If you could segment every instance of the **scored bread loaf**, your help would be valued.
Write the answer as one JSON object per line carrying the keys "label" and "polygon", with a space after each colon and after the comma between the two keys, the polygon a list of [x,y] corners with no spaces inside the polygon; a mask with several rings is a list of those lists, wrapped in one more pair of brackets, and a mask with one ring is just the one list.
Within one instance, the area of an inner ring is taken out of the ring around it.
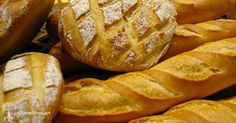
{"label": "scored bread loaf", "polygon": [[225,19],[219,19],[217,20],[213,20],[196,24],[190,24],[178,25],[177,27],[169,48],[167,52],[161,59],[161,61],[162,61],[169,58],[179,54],[183,52],[189,51],[205,43],[220,40],[225,38],[229,38],[236,37],[236,22],[235,20]]}
{"label": "scored bread loaf", "polygon": [[3,123],[50,123],[55,115],[58,107],[59,101],[61,97],[63,88],[63,80],[58,61],[53,57],[49,55],[38,53],[28,53],[22,54],[16,56],[12,59],[6,63],[5,69],[3,73],[3,79],[0,84],[1,89],[0,102],[1,109],[0,112],[0,122]]}
{"label": "scored bread loaf", "polygon": [[59,23],[59,35],[65,49],[74,59],[86,64],[99,68],[114,71],[129,71],[142,70],[150,67],[156,64],[166,51],[169,46],[169,43],[173,35],[176,26],[175,17],[176,14],[175,9],[170,0],[100,0],[96,1],[86,0],[71,0],[70,5],[62,10],[61,17]]}
{"label": "scored bread loaf", "polygon": [[178,24],[185,24],[196,23],[210,20],[214,19],[219,18],[224,15],[231,11],[235,8],[236,1],[234,0],[173,0],[173,3],[174,1],[177,13],[176,21],[177,19]]}
{"label": "scored bread loaf", "polygon": [[56,120],[59,122],[65,123],[69,121],[88,123],[102,122],[124,122],[136,118],[161,112],[175,105],[187,100],[201,98],[205,97],[225,88],[236,84],[236,38],[232,38],[230,39],[225,39],[220,41],[208,43],[193,50],[171,58],[147,70],[139,72],[133,72],[117,76],[104,81],[90,78],[86,79],[82,79],[71,83],[65,86],[60,107],[59,108],[60,113]]}
{"label": "scored bread loaf", "polygon": [[195,100],[184,103],[176,106],[172,108],[168,111],[162,115],[145,117],[130,121],[129,123],[235,123],[236,121],[236,97],[220,101],[199,100]]}
{"label": "scored bread loaf", "polygon": [[22,50],[36,35],[39,31],[40,29],[43,25],[53,5],[54,1],[55,0],[1,0],[0,3],[0,63],[4,62],[8,59],[14,54]]}

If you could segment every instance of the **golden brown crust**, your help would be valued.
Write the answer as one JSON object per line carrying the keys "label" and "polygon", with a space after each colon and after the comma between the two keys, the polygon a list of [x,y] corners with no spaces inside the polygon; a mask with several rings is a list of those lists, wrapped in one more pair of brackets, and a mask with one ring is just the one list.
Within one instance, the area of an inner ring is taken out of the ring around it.
{"label": "golden brown crust", "polygon": [[175,8],[169,0],[161,0],[157,1],[147,0],[140,2],[143,0],[130,0],[100,1],[80,0],[79,2],[71,1],[71,5],[63,9],[59,25],[59,35],[65,49],[73,58],[83,63],[99,68],[115,71],[126,71],[143,70],[156,64],[161,56],[165,53],[169,45],[169,42],[173,34],[175,27]]}
{"label": "golden brown crust", "polygon": [[16,0],[1,0],[0,5],[0,50],[1,48],[0,55],[0,61],[1,63],[6,60],[15,53],[20,50],[22,50],[23,45],[24,46],[31,41],[40,29],[42,26],[47,17],[54,2],[54,0]]}
{"label": "golden brown crust", "polygon": [[196,23],[210,20],[214,19],[219,18],[234,9],[236,2],[235,0],[173,0],[175,4],[177,13],[177,20],[178,24],[185,24]]}
{"label": "golden brown crust", "polygon": [[124,122],[139,117],[154,114],[165,110],[181,102],[191,99],[202,98],[235,84],[236,61],[236,38],[231,38],[220,41],[209,43],[199,47],[192,51],[176,56],[161,63],[148,70],[140,72],[134,72],[114,77],[104,81],[93,79],[84,79],[76,81],[65,86],[65,90],[60,107],[60,113],[58,121],[65,122],[68,117],[73,119],[73,121],[88,122],[113,122]]}
{"label": "golden brown crust", "polygon": [[5,123],[16,123],[20,122],[25,123],[51,123],[52,119],[56,114],[62,93],[63,87],[63,80],[58,61],[53,57],[45,54],[37,53],[27,53],[25,54],[21,54],[16,56],[6,63],[3,76],[3,81],[1,81],[1,100],[0,104],[2,110],[0,120]]}
{"label": "golden brown crust", "polygon": [[170,123],[178,123],[181,119],[182,123],[221,123],[225,122],[232,123],[236,121],[236,113],[235,115],[236,108],[236,104],[234,103],[228,103],[236,99],[236,97],[233,97],[233,98],[222,101],[217,101],[199,100],[195,100],[183,103],[172,108],[168,111],[162,115],[155,116],[151,116],[137,119],[131,121],[128,123],[165,123],[171,119],[173,121]]}
{"label": "golden brown crust", "polygon": [[220,19],[216,20],[213,20],[196,24],[190,24],[178,25],[175,32],[174,36],[170,44],[170,47],[167,52],[163,57],[161,60],[162,61],[169,58],[184,52],[189,51],[205,43],[220,40],[225,38],[229,38],[236,37],[236,22],[235,20],[225,19]]}

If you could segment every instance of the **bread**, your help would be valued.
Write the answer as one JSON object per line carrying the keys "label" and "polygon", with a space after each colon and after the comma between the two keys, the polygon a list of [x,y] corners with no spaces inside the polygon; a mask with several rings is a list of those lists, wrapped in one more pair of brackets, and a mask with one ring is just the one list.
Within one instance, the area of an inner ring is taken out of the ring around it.
{"label": "bread", "polygon": [[1,86],[0,105],[2,110],[0,112],[0,122],[3,123],[51,123],[52,120],[56,113],[61,95],[62,95],[63,85],[63,80],[58,61],[53,57],[45,54],[37,53],[28,53],[26,54],[21,54],[14,57],[14,58],[7,62],[3,75],[3,80],[0,85]]}
{"label": "bread", "polygon": [[178,13],[176,18],[179,25],[180,24],[185,24],[196,23],[210,20],[218,18],[226,14],[234,9],[236,2],[235,0],[173,0],[173,1],[175,4],[177,13]]}
{"label": "bread", "polygon": [[59,115],[56,120],[60,123],[65,123],[69,121],[88,123],[105,122],[124,122],[140,117],[162,112],[175,105],[187,100],[202,98],[212,94],[225,88],[236,84],[236,38],[232,38],[230,39],[226,39],[216,42],[208,43],[193,50],[171,58],[151,68],[151,69],[139,72],[133,72],[114,77],[104,81],[90,78],[78,80],[67,85],[65,85],[64,92],[59,110]]}
{"label": "bread", "polygon": [[176,13],[171,1],[167,0],[160,0],[156,1],[150,0],[114,0],[116,1],[105,0],[91,1],[86,0],[70,1],[71,6],[64,8],[59,22],[59,35],[64,47],[69,54],[76,60],[94,67],[114,71],[133,71],[146,69],[156,64],[161,56],[165,53],[168,47],[176,26],[175,17],[174,17]]}
{"label": "bread", "polygon": [[49,54],[53,56],[58,59],[58,60],[60,63],[61,69],[62,67],[62,72],[65,73],[71,73],[75,72],[79,73],[77,72],[84,73],[94,71],[95,69],[90,67],[75,60],[62,48],[62,45],[60,41],[59,43],[58,43],[52,47],[50,51],[49,50]]}
{"label": "bread", "polygon": [[189,51],[205,43],[220,40],[225,38],[229,38],[236,37],[236,22],[235,20],[225,19],[219,19],[217,20],[213,20],[196,24],[190,24],[178,25],[175,32],[174,36],[171,42],[170,47],[167,52],[163,57],[161,60],[162,61],[169,58],[179,54],[183,52]]}
{"label": "bread", "polygon": [[1,0],[0,3],[0,63],[2,63],[11,57],[12,55],[21,50],[31,41],[40,29],[44,23],[47,17],[54,2],[54,0]]}
{"label": "bread", "polygon": [[155,116],[151,116],[137,119],[129,122],[130,123],[180,123],[235,123],[236,121],[236,113],[235,115],[236,107],[236,97],[234,97],[229,99],[220,101],[199,100],[190,101],[176,106],[171,109],[162,115]]}
{"label": "bread", "polygon": [[233,10],[227,13],[226,17],[230,19],[232,19],[236,20],[236,3],[235,6]]}
{"label": "bread", "polygon": [[49,35],[57,39],[59,38],[58,35],[58,22],[61,14],[61,10],[66,6],[68,5],[69,0],[56,0],[49,16],[46,22],[46,29]]}

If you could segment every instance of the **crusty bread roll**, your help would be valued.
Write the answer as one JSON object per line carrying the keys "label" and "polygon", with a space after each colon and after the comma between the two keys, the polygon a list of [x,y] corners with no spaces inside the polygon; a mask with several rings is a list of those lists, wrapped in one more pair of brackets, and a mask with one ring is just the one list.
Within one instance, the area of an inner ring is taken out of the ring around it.
{"label": "crusty bread roll", "polygon": [[140,117],[158,113],[163,111],[181,102],[192,99],[202,98],[214,93],[225,88],[236,84],[236,38],[229,39],[225,39],[220,41],[209,43],[199,47],[192,51],[176,56],[161,63],[148,70],[137,72],[133,72],[114,77],[104,81],[90,78],[86,79],[82,79],[71,83],[65,86],[60,107],[59,108],[60,114],[56,120],[59,122],[65,123],[69,121],[86,123],[107,122],[124,122]]}
{"label": "crusty bread roll", "polygon": [[177,17],[176,17],[178,24],[185,24],[196,23],[210,20],[218,18],[226,14],[234,9],[236,2],[235,0],[173,0],[173,1],[175,4],[177,13]]}
{"label": "crusty bread roll", "polygon": [[176,106],[172,108],[168,111],[162,115],[156,116],[151,116],[137,119],[129,122],[130,123],[235,123],[236,121],[236,97],[220,101],[199,100],[195,100],[184,103]]}
{"label": "crusty bread roll", "polygon": [[63,80],[58,61],[53,57],[45,54],[37,53],[26,53],[28,54],[23,54],[16,56],[11,60],[7,62],[3,75],[3,80],[0,85],[1,86],[0,105],[2,110],[0,110],[0,122],[3,123],[51,123],[52,120],[56,113],[60,98],[62,94],[63,86]]}
{"label": "crusty bread roll", "polygon": [[47,17],[54,2],[54,0],[1,0],[0,3],[0,63],[2,63],[12,56],[15,53],[21,50],[27,44],[31,41],[40,29],[45,21]]}
{"label": "crusty bread roll", "polygon": [[179,54],[183,52],[189,51],[205,43],[220,40],[225,38],[229,38],[236,37],[236,22],[235,20],[225,19],[217,19],[219,20],[214,20],[200,23],[196,24],[190,24],[178,25],[175,32],[174,36],[171,42],[170,47],[167,52],[162,58],[161,61],[162,61],[169,58]]}
{"label": "crusty bread roll", "polygon": [[83,63],[99,68],[115,71],[127,71],[142,70],[150,67],[156,64],[166,51],[168,47],[176,26],[175,17],[174,17],[176,13],[171,1],[167,0],[160,0],[156,1],[150,0],[116,0],[112,1],[108,0],[100,0],[96,1],[80,0],[81,1],[71,0],[69,6],[63,9],[59,24],[59,32],[60,39],[63,43],[63,46],[73,58]]}

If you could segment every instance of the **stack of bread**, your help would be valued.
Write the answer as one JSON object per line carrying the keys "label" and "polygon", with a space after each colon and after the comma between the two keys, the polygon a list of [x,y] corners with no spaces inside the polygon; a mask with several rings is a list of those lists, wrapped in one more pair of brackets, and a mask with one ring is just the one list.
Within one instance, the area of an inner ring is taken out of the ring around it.
{"label": "stack of bread", "polygon": [[[236,123],[236,92],[235,88],[236,82],[236,22],[235,18],[236,0],[39,0],[0,0],[0,7],[0,108],[0,123],[124,123]],[[234,87],[223,96],[219,92],[230,87]],[[30,42],[40,46],[41,50],[30,46]],[[221,97],[220,100],[210,97]],[[45,47],[51,51],[45,51]]]}

